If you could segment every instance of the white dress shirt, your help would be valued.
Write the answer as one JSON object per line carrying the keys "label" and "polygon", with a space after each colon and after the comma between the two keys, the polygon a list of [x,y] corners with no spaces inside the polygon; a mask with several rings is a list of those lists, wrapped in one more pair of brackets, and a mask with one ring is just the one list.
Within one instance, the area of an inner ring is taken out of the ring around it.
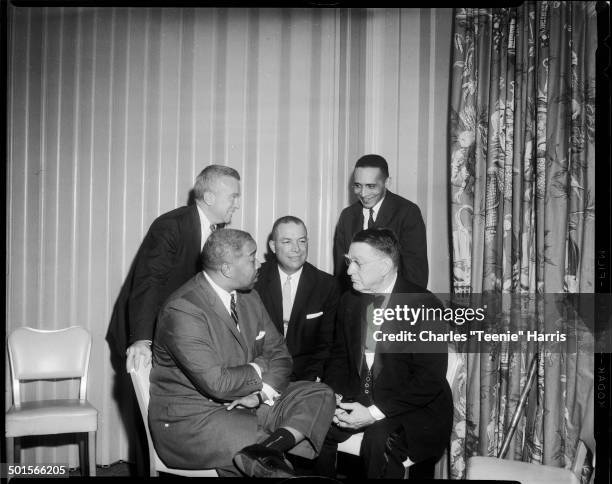
{"label": "white dress shirt", "polygon": [[[294,303],[298,285],[300,277],[302,272],[303,266],[297,271],[293,274],[289,275],[282,270],[278,264],[277,266],[280,278],[281,287],[281,291],[288,278],[290,277],[291,293],[291,304],[288,313],[290,315]],[[284,322],[284,334],[287,334],[288,325],[288,321]]]}

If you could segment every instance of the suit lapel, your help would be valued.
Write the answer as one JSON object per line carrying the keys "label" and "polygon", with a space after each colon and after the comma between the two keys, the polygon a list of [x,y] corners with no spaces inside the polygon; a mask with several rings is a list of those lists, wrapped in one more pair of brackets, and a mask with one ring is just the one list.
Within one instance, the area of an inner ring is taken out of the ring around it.
{"label": "suit lapel", "polygon": [[374,227],[384,227],[388,226],[390,220],[395,210],[394,194],[387,190],[385,197],[381,205],[375,222]]}
{"label": "suit lapel", "polygon": [[363,229],[363,221],[364,223],[363,214],[363,208],[360,202],[358,201],[353,205],[354,209],[352,220],[352,229],[351,236],[349,239],[347,246],[347,251],[350,244],[350,240],[352,236]]}
{"label": "suit lapel", "polygon": [[[198,275],[198,279],[209,307],[215,312],[222,324],[226,326],[236,339],[244,351],[248,356],[248,348],[245,339],[238,329],[237,329],[235,324],[220,298],[206,279],[206,278],[201,271]],[[240,321],[240,311],[238,315]],[[240,302],[240,297],[237,298]],[[244,309],[242,312],[245,313]]]}
{"label": "suit lapel", "polygon": [[201,238],[202,234],[201,225],[199,214],[197,207],[195,204],[191,206],[191,212],[192,234],[191,234],[193,246],[199,254],[201,252],[202,244]]}
{"label": "suit lapel", "polygon": [[364,343],[365,333],[364,316],[366,307],[365,304],[365,298],[359,295],[356,295],[347,313],[347,319],[349,323],[347,326],[348,331],[345,335],[349,344],[350,352],[352,353],[355,366],[358,374],[361,375],[364,357]]}
{"label": "suit lapel", "polygon": [[282,308],[282,291],[280,281],[280,276],[278,270],[277,262],[269,262],[269,266],[266,278],[267,291],[268,295],[267,298],[271,303],[273,312],[270,316],[278,331],[283,335],[282,318],[283,313]]}

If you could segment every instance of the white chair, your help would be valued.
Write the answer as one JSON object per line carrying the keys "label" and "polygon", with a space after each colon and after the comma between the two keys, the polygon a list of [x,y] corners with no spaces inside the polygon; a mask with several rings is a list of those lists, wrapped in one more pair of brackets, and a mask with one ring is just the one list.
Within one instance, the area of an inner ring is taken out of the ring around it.
{"label": "white chair", "polygon": [[[91,341],[90,333],[83,328],[76,326],[59,330],[42,330],[26,327],[19,328],[12,332],[8,339],[8,352],[11,371],[13,404],[6,414],[5,436],[7,443],[7,463],[19,462],[21,449],[19,438],[24,436],[64,434],[69,433],[87,433],[87,440],[82,435],[79,441],[81,474],[88,464],[90,476],[95,476],[96,472],[95,458],[96,454],[97,411],[87,400],[87,381]],[[25,402],[21,400],[20,381],[69,379],[80,378],[78,398],[29,401]]]}
{"label": "white chair", "polygon": [[583,442],[579,441],[572,467],[568,469],[534,463],[506,460],[501,458],[476,456],[468,459],[465,477],[469,480],[489,480],[493,478],[497,480],[507,480],[518,481],[522,484],[580,484],[580,477],[587,450],[586,446]]}
{"label": "white chair", "polygon": [[[359,456],[363,436],[363,432],[355,433],[347,440],[338,444],[338,451],[353,455]],[[452,390],[452,388],[461,361],[460,358],[453,348],[449,347],[447,371],[446,378]],[[448,449],[441,458],[439,462],[444,462],[447,468],[448,466]],[[403,463],[407,473],[410,466],[414,464],[408,457]],[[436,468],[439,468],[438,464],[436,464]]]}
{"label": "white chair", "polygon": [[150,395],[149,391],[150,385],[149,375],[151,370],[151,365],[144,366],[141,362],[138,371],[131,367],[129,371],[137,398],[146,433],[149,451],[150,475],[152,477],[158,476],[160,472],[190,477],[219,477],[215,469],[208,469],[196,470],[168,468],[161,460],[157,454],[152,441],[148,423],[148,410]]}

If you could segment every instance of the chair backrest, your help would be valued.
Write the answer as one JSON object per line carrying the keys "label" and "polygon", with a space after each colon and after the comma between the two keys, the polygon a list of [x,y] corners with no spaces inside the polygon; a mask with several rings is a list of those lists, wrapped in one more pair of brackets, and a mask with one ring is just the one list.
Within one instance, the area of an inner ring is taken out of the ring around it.
{"label": "chair backrest", "polygon": [[43,330],[27,327],[18,328],[11,333],[8,339],[8,351],[11,370],[13,397],[14,405],[20,405],[21,401],[19,381],[24,380],[42,380],[80,378],[79,397],[82,401],[86,399],[87,379],[91,346],[91,337],[87,329],[77,326],[56,330]]}

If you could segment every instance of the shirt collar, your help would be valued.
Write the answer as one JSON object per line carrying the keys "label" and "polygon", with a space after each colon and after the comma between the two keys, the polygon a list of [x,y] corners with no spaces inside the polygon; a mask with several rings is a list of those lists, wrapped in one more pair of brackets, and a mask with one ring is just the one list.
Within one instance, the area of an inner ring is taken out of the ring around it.
{"label": "shirt collar", "polygon": [[[385,195],[372,207],[373,213],[373,217],[376,218],[379,211],[380,207],[386,196],[386,192]],[[369,213],[370,209],[362,206],[363,213],[367,220],[368,216],[369,218]]]}
{"label": "shirt collar", "polygon": [[222,288],[212,280],[208,274],[204,270],[204,275],[217,295],[219,296],[223,304],[229,313],[231,314],[231,295],[236,294],[236,290],[229,292]]}
{"label": "shirt collar", "polygon": [[[277,262],[277,266],[280,278],[281,283],[281,287],[289,276],[289,275],[284,272],[281,268],[279,264]],[[298,281],[301,275],[301,274],[303,267],[303,265],[300,269],[293,274],[291,274],[291,281]]]}

